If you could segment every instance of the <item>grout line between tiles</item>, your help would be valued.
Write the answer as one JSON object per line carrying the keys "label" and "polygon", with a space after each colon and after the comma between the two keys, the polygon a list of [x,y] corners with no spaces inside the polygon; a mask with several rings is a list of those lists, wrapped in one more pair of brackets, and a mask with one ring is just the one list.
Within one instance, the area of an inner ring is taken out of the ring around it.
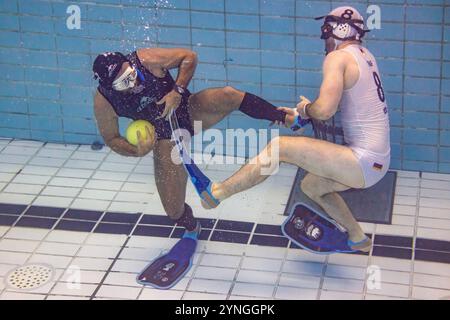
{"label": "grout line between tiles", "polygon": [[281,282],[281,278],[283,274],[283,269],[288,257],[289,253],[289,249],[292,242],[293,241],[289,240],[287,248],[285,248],[285,251],[280,268],[278,273],[276,283],[275,281],[274,289],[272,293],[272,299],[276,299],[276,295],[278,291],[280,282]]}
{"label": "grout line between tiles", "polygon": [[[96,222],[94,226],[88,234],[82,243],[77,251],[72,257],[71,263],[86,243],[89,238],[91,234],[93,234],[95,229],[98,225],[105,214],[107,210],[104,210],[103,213]],[[56,221],[45,237],[41,240],[39,246],[37,246],[35,250],[42,244],[52,231],[62,219],[65,213],[70,209],[70,204],[64,211],[61,215]],[[80,149],[81,145],[78,145],[72,152],[65,160],[59,169],[52,175],[53,177],[63,168],[65,163],[70,160],[72,155]],[[49,294],[55,287],[59,281],[64,275],[64,272],[62,272],[59,278],[54,280],[55,281],[44,299],[48,299],[47,298]],[[91,178],[87,178],[85,182],[78,192],[78,196],[80,194],[90,179]],[[98,163],[97,169],[105,160],[107,156],[103,160]],[[90,177],[95,173],[96,169],[93,169]],[[33,252],[27,260],[27,263],[32,256],[35,252]],[[71,202],[72,203],[77,199],[76,195]],[[28,207],[22,214],[23,217],[24,212],[31,206],[33,201]],[[16,220],[15,224],[19,221],[21,217]],[[69,266],[71,265],[69,261]],[[11,228],[15,225],[14,224]]]}
{"label": "grout line between tiles", "polygon": [[417,194],[417,204],[415,213],[414,232],[413,234],[412,253],[410,264],[410,274],[409,285],[408,298],[412,300],[413,293],[414,271],[414,265],[415,257],[416,245],[417,235],[419,220],[419,211],[421,199],[422,174],[420,171],[419,178],[420,176]]}
{"label": "grout line between tiles", "polygon": [[[410,270],[409,297],[410,299],[412,296],[413,280],[414,273],[413,268],[413,264],[415,257],[414,249],[416,244],[418,225],[418,211],[420,207],[420,193],[422,182],[422,180],[420,176],[419,186],[416,197],[417,197],[417,203],[415,207],[415,219],[413,239],[412,249],[413,249],[411,262],[412,266]],[[115,258],[94,292],[91,296],[91,299],[95,298],[95,295],[101,287],[104,281],[118,259],[122,251],[126,246],[135,229],[143,217],[142,212],[138,220],[134,225],[132,230]],[[233,280],[229,291],[227,295],[228,300],[231,296],[232,291],[236,283],[240,283],[237,278],[246,255],[245,250],[243,255],[241,255],[241,259]],[[274,289],[272,296],[275,300],[275,295],[278,288],[282,273],[282,269],[286,261],[289,248],[289,244],[285,249],[285,252],[282,263]],[[323,284],[327,267],[328,267],[328,256],[322,270],[320,286],[317,294],[317,298],[320,299],[323,291]],[[188,284],[184,290],[183,297],[185,296],[197,270],[205,254],[205,248],[200,252],[199,263],[195,267],[194,272],[189,280]],[[27,261],[32,257],[43,242],[45,242],[51,232],[64,215],[64,212],[57,220],[52,228],[43,239],[37,241],[39,244],[31,254]],[[108,210],[104,210],[103,214],[97,221],[94,228],[87,235],[77,252],[82,249],[84,245],[94,231],[107,211]],[[249,237],[249,240],[246,245],[248,247],[257,225],[255,223]],[[31,205],[30,203],[17,218],[16,223],[18,222]],[[219,220],[217,218],[208,238],[209,241]],[[46,295],[45,300],[48,296],[52,296],[51,291],[55,287],[53,286]],[[363,298],[366,298],[367,293],[366,284],[363,293]],[[16,225],[15,225],[9,227],[5,233],[1,238],[4,238],[4,235]],[[368,261],[370,262],[372,258],[373,248]],[[126,178],[122,183],[121,190],[126,182]],[[138,297],[142,294],[144,287],[143,287],[138,296]],[[372,238],[375,236],[376,230],[374,230],[373,233]],[[56,174],[62,167],[62,166],[54,173]],[[72,153],[72,154],[78,150],[77,147]],[[112,201],[111,199],[109,206],[111,206]],[[55,285],[59,281],[55,280]],[[0,294],[3,294],[5,290],[3,290]],[[104,162],[104,160],[100,162],[100,164]],[[84,190],[83,186],[80,190]],[[76,253],[72,258],[76,257]],[[65,160],[67,161],[71,158],[69,158]],[[89,178],[85,181],[88,182]],[[63,276],[63,273],[59,279]]]}
{"label": "grout line between tiles", "polygon": [[328,266],[329,256],[326,256],[325,259],[324,264],[322,268],[322,272],[321,274],[320,281],[317,294],[315,300],[320,300],[320,299],[322,292],[325,279],[326,271]]}
{"label": "grout line between tiles", "polygon": [[374,246],[376,233],[376,224],[374,224],[372,231],[372,237],[371,239],[373,244],[370,250],[367,261],[366,270],[366,276],[365,276],[363,289],[362,296],[363,300],[366,300],[367,290],[367,283],[368,275],[367,271],[370,266],[371,266],[373,255]]}
{"label": "grout line between tiles", "polygon": [[232,281],[231,280],[231,285],[228,291],[226,298],[226,300],[229,300],[231,296],[238,278],[239,274],[240,271],[246,256],[245,251],[244,252],[240,257],[240,260]]}
{"label": "grout line between tiles", "polygon": [[[58,222],[64,214],[68,209],[69,208],[65,208],[65,209],[58,220],[56,221],[51,229],[48,229],[48,231],[45,237],[37,242],[39,243],[33,251],[26,260],[24,264],[24,265],[30,262],[28,261],[33,257],[36,252],[36,251],[42,244],[57,224]],[[42,192],[43,188],[35,197],[33,201],[29,204],[27,206],[17,218],[15,222],[14,222],[0,239],[4,239],[3,238],[20,220],[24,215],[27,210],[32,206],[33,202],[37,199],[38,195]],[[30,157],[26,163],[20,171],[31,161],[34,157]],[[39,149],[40,151],[46,144],[45,142],[38,150],[35,154],[35,155],[39,153]],[[0,297],[5,291],[6,293],[7,288],[6,287],[1,291],[0,292]],[[71,155],[75,154],[74,153],[79,147],[79,146],[73,149]],[[59,167],[52,176],[55,176],[56,174],[62,167]],[[64,163],[68,161],[69,158],[70,160],[70,156],[64,161]],[[49,291],[49,292],[54,288],[54,284]],[[57,281],[57,280],[54,279],[56,285]],[[51,180],[50,178],[49,181]]]}
{"label": "grout line between tiles", "polygon": [[[205,252],[204,247],[199,253],[199,258],[197,264],[198,265],[193,265],[192,275],[189,279],[187,284],[183,292],[180,300],[183,300],[187,292],[188,294],[189,290],[188,290],[191,284],[195,277],[197,270],[200,266],[203,259],[205,255]],[[142,289],[142,290],[143,291],[145,288]]]}
{"label": "grout line between tiles", "polygon": [[131,237],[127,237],[127,238],[122,245],[120,249],[112,261],[112,262],[109,267],[106,271],[103,277],[97,285],[96,289],[95,289],[91,295],[89,300],[94,300],[92,299],[96,298],[96,295],[102,286],[107,277],[110,273],[116,262],[119,258],[122,252],[126,246],[130,238]]}

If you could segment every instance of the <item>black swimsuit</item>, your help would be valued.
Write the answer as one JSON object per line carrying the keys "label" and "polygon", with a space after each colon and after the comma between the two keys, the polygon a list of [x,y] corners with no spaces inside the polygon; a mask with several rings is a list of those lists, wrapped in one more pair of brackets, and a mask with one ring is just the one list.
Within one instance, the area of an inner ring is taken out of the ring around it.
{"label": "black swimsuit", "polygon": [[[144,78],[134,90],[132,93],[122,93],[113,89],[108,89],[98,86],[98,90],[108,101],[112,106],[118,116],[130,118],[134,120],[146,120],[154,125],[158,140],[165,139],[170,139],[172,133],[169,122],[163,118],[157,119],[164,112],[165,104],[157,105],[156,102],[163,98],[166,94],[173,90],[175,82],[168,71],[162,79],[155,76],[142,65],[137,55],[136,50],[126,56],[134,67],[140,71]],[[176,111],[176,113],[180,128],[188,130],[192,136],[193,130],[188,107],[188,99],[191,93],[187,90],[182,96],[181,102]]]}

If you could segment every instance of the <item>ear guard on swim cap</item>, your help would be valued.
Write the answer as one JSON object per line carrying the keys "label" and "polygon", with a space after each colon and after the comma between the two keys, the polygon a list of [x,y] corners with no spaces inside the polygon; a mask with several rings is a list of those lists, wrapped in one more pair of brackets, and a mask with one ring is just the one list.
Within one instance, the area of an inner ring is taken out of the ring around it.
{"label": "ear guard on swim cap", "polygon": [[99,84],[104,87],[111,88],[114,80],[120,71],[123,63],[125,62],[129,62],[127,58],[123,54],[119,52],[105,52],[105,53],[98,55],[93,64],[94,79],[99,79]]}
{"label": "ear guard on swim cap", "polygon": [[[343,41],[356,40],[361,40],[369,30],[364,29],[364,21],[361,19],[352,19],[353,10],[348,9],[340,16],[330,15],[318,17],[315,18],[315,20],[320,20],[324,19],[324,23],[321,27],[321,39],[325,40],[331,37],[337,40]],[[356,33],[351,31],[351,27]]]}

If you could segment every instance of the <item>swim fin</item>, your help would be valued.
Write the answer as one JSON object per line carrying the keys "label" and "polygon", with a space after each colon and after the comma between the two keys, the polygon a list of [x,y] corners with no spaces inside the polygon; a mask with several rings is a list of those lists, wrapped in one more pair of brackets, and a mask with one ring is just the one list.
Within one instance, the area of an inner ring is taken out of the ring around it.
{"label": "swim fin", "polygon": [[220,201],[212,195],[211,187],[212,183],[210,179],[202,172],[194,162],[192,158],[188,154],[186,145],[184,144],[183,137],[178,130],[179,126],[176,115],[173,111],[170,116],[170,123],[173,134],[172,138],[176,144],[184,167],[190,178],[198,194],[203,201],[208,204],[209,208],[214,208],[219,205]]}
{"label": "swim fin", "polygon": [[294,122],[290,128],[294,132],[299,130],[309,124],[312,121],[309,119],[302,119],[296,110],[296,115],[294,119]]}
{"label": "swim fin", "polygon": [[149,264],[137,277],[137,282],[143,285],[148,285],[158,289],[166,290],[171,288],[177,284],[186,274],[192,266],[192,261],[197,245],[197,241],[194,237],[190,236],[188,237],[184,237],[178,241],[170,251],[166,254],[162,255]]}
{"label": "swim fin", "polygon": [[311,208],[305,204],[298,203],[294,205],[290,215],[285,221],[282,226],[282,231],[284,235],[297,245],[311,252],[318,254],[346,253],[359,251],[351,248],[347,232],[332,219]]}

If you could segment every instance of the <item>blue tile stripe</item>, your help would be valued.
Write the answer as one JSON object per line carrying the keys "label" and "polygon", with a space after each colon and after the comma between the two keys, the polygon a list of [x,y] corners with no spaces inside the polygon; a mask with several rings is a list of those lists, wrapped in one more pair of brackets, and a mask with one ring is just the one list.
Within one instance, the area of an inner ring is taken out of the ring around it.
{"label": "blue tile stripe", "polygon": [[[50,207],[15,205],[4,203],[0,203],[0,225],[6,226],[40,228],[71,231],[142,236],[170,238],[180,238],[184,232],[184,228],[178,227],[172,223],[168,224],[168,217],[135,213],[106,212]],[[199,240],[220,242],[257,245],[272,247],[301,249],[282,235],[280,226],[276,225],[260,224],[239,221],[198,218],[203,227]],[[375,234],[374,239],[373,255],[376,256],[397,258],[410,260],[414,251],[416,260],[439,262],[450,264],[450,242],[430,239],[416,238],[414,247],[413,238],[400,236]],[[365,253],[354,253],[360,255],[368,255]],[[367,234],[370,238],[373,234]]]}

